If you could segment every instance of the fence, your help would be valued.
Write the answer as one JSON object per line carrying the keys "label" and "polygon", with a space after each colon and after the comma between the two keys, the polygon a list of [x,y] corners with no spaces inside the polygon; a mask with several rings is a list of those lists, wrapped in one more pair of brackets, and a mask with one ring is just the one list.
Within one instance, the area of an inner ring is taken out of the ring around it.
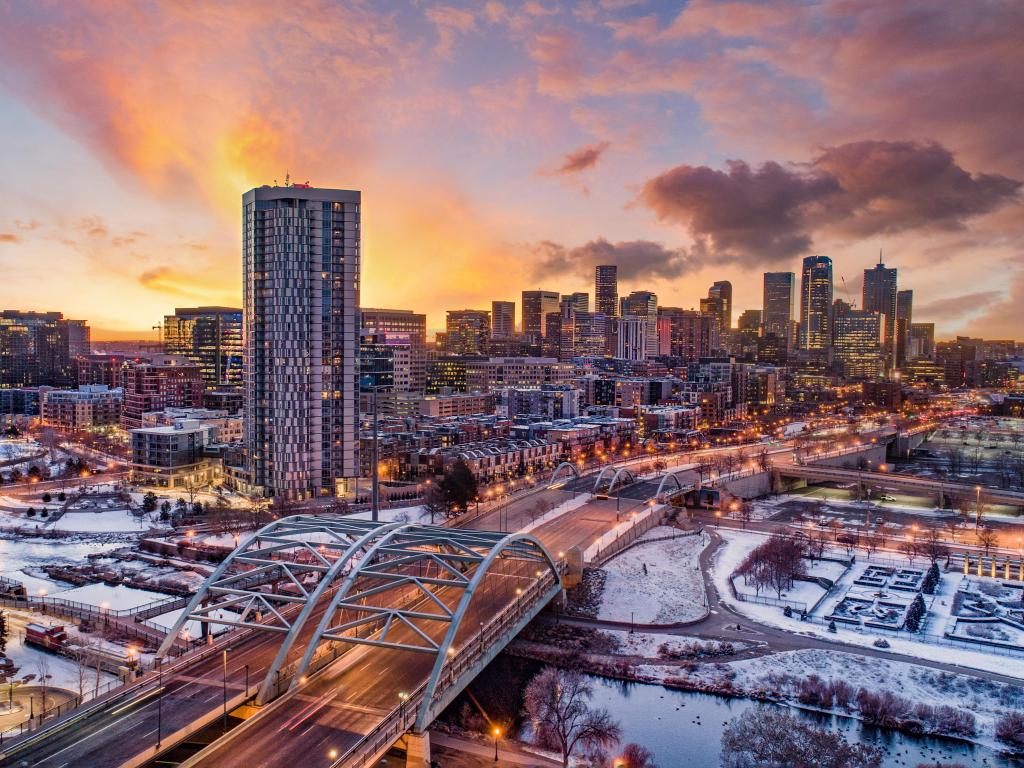
{"label": "fence", "polygon": [[[583,563],[601,563],[620,551],[633,542],[647,531],[656,526],[661,520],[661,514],[664,508],[660,505],[656,507],[644,502],[621,514],[630,516],[625,520],[621,522],[600,537],[583,552]],[[634,510],[642,508],[639,514]]]}
{"label": "fence", "polygon": [[730,590],[735,599],[744,602],[783,608],[787,607],[797,611],[808,611],[808,605],[801,601],[794,601],[781,598],[773,598],[769,596],[753,595],[739,592],[735,587],[732,576],[729,581]]}

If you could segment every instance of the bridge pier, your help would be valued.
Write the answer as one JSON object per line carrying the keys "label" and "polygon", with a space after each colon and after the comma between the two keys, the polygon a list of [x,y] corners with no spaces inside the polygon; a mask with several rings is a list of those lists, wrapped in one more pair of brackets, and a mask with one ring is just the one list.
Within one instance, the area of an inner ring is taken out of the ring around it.
{"label": "bridge pier", "polygon": [[404,738],[406,753],[406,768],[429,768],[431,759],[430,754],[430,745],[429,732],[418,733],[408,732]]}

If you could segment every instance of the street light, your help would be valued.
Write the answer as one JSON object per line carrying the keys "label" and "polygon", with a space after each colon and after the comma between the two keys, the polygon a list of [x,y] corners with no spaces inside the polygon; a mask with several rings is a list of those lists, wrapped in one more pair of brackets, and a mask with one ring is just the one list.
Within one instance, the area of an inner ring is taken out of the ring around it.
{"label": "street light", "polygon": [[226,733],[227,729],[227,669],[229,648],[225,648],[222,653],[223,687],[223,733]]}
{"label": "street light", "polygon": [[499,727],[494,727],[493,731],[495,746],[495,751],[494,762],[499,762],[498,742],[502,732]]}

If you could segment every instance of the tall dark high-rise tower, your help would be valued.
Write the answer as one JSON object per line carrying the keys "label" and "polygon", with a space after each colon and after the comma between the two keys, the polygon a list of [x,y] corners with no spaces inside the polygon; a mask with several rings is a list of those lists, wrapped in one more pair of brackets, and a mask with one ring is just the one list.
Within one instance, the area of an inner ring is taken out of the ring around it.
{"label": "tall dark high-rise tower", "polygon": [[717,281],[712,284],[708,291],[708,299],[717,303],[720,327],[721,333],[726,333],[732,328],[732,285],[730,281]]}
{"label": "tall dark high-rise tower", "polygon": [[535,343],[539,343],[545,336],[547,332],[547,315],[552,314],[558,314],[560,310],[560,294],[554,291],[534,290],[522,291],[522,305],[521,313],[523,334]]}
{"label": "tall dark high-rise tower", "polygon": [[763,298],[762,331],[765,336],[772,335],[785,340],[787,349],[792,346],[793,315],[795,292],[795,275],[791,272],[765,272],[763,278]]}
{"label": "tall dark high-rise tower", "polygon": [[876,312],[882,314],[883,353],[885,373],[894,368],[897,294],[897,269],[885,267],[880,255],[879,263],[871,269],[864,270],[864,277],[862,307],[865,311]]}
{"label": "tall dark high-rise tower", "polygon": [[833,274],[831,259],[825,256],[810,256],[803,259],[799,327],[799,349],[814,351],[825,351],[831,343],[832,328]]}
{"label": "tall dark high-rise tower", "polygon": [[595,269],[595,312],[609,317],[615,316],[618,312],[617,265],[598,265]]}
{"label": "tall dark high-rise tower", "polygon": [[897,367],[905,364],[909,357],[911,327],[913,322],[913,314],[912,310],[913,300],[913,291],[909,290],[897,291],[896,318],[895,362]]}
{"label": "tall dark high-rise tower", "polygon": [[208,306],[191,308],[176,308],[174,315],[165,315],[163,327],[165,349],[168,354],[185,356],[200,366],[204,383],[207,387],[230,386],[242,386],[242,310],[237,308]]}
{"label": "tall dark high-rise tower", "polygon": [[509,339],[513,337],[515,333],[515,303],[510,301],[492,301],[491,318],[491,338],[498,339]]}
{"label": "tall dark high-rise tower", "polygon": [[243,195],[244,356],[246,461],[250,482],[271,496],[295,499],[346,492],[357,474],[358,386],[357,355],[359,347],[360,191],[312,188],[307,185],[256,188]]}

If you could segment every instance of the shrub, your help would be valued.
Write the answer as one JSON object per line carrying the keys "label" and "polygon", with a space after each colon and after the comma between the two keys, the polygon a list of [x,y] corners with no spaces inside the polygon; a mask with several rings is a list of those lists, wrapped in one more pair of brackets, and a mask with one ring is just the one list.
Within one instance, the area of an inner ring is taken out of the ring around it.
{"label": "shrub", "polygon": [[26,516],[31,518],[36,516],[36,509],[33,507],[29,507],[26,511]]}
{"label": "shrub", "polygon": [[1018,711],[1009,711],[998,719],[995,726],[995,734],[997,739],[1002,742],[1017,749],[1024,749],[1024,712]]}
{"label": "shrub", "polygon": [[41,498],[44,503],[49,503],[52,499],[51,494],[50,496],[49,492],[44,492]]}
{"label": "shrub", "polygon": [[911,703],[902,697],[888,691],[880,693],[874,693],[862,688],[857,693],[856,701],[858,710],[866,723],[892,727],[898,727],[909,716],[912,710]]}

